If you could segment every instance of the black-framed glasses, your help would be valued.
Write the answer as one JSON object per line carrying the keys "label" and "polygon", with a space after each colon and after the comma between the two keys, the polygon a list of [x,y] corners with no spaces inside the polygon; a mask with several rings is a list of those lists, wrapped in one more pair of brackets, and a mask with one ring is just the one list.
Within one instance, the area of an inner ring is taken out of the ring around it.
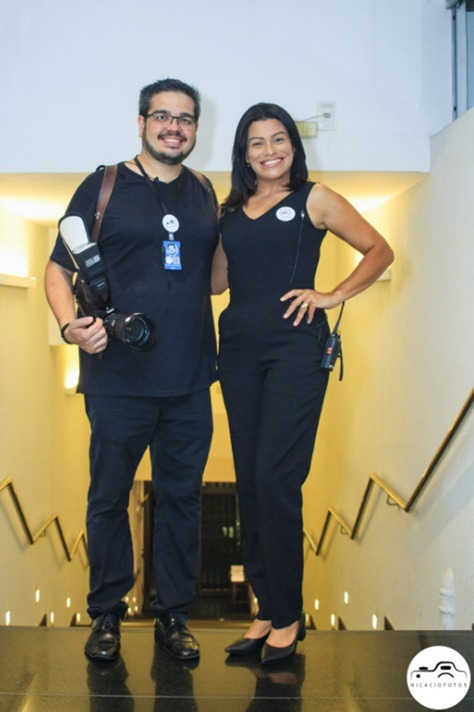
{"label": "black-framed glasses", "polygon": [[158,124],[162,126],[167,126],[172,125],[174,119],[179,127],[186,128],[190,128],[194,126],[197,122],[195,117],[189,115],[185,115],[175,116],[165,112],[156,111],[145,115],[145,118],[151,118]]}

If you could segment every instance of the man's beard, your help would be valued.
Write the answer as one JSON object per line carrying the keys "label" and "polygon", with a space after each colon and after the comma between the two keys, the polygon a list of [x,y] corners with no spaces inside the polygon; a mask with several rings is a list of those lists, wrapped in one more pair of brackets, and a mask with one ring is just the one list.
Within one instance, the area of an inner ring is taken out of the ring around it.
{"label": "man's beard", "polygon": [[195,137],[194,140],[188,147],[187,149],[178,153],[169,154],[155,149],[148,140],[145,134],[142,135],[142,145],[144,150],[153,158],[158,161],[168,165],[177,165],[183,162],[190,154],[194,148],[196,141]]}

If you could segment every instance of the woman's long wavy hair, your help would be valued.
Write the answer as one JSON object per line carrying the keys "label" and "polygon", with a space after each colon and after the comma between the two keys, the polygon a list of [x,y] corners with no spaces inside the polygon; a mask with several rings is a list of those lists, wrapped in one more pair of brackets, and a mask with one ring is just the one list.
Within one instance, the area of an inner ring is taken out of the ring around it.
{"label": "woman's long wavy hair", "polygon": [[256,174],[246,161],[249,127],[253,122],[271,119],[275,119],[281,122],[287,131],[294,150],[294,158],[291,169],[288,187],[290,191],[294,191],[307,181],[308,175],[305,152],[295,122],[286,110],[276,104],[268,103],[259,103],[249,108],[242,116],[237,127],[233,146],[232,159],[231,190],[222,205],[223,211],[232,212],[246,204],[249,198],[256,192]]}

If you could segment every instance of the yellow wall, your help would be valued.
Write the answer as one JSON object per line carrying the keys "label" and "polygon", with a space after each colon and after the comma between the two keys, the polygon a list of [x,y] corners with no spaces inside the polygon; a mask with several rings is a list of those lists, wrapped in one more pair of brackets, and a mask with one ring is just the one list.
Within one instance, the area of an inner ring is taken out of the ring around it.
{"label": "yellow wall", "polygon": [[[47,230],[0,210],[0,272],[20,271],[37,279],[37,287],[28,289],[0,286],[0,482],[11,477],[32,531],[36,532],[53,512],[58,513],[69,547],[83,528],[88,477],[87,455],[88,447],[88,427],[84,416],[81,396],[65,396],[63,384],[70,352],[64,347],[48,346],[48,312],[42,284],[42,277],[48,252]],[[71,564],[67,561],[54,525],[33,547],[28,544],[8,490],[0,494],[1,575],[0,580],[0,624],[4,624],[6,611],[10,611],[12,624],[38,624],[44,614],[55,613],[56,624],[69,624],[75,611],[81,613],[84,621],[88,573],[87,564],[82,548]],[[36,589],[40,589],[40,602],[35,601]],[[66,607],[67,597],[71,598],[71,608]]]}

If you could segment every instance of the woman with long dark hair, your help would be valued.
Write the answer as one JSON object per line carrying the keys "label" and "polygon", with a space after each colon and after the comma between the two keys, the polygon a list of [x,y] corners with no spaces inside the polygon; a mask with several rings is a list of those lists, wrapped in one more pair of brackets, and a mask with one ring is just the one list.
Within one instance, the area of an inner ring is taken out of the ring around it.
{"label": "woman with long dark hair", "polygon": [[[246,574],[258,601],[258,614],[245,634],[225,649],[234,656],[261,653],[262,664],[271,664],[294,656],[297,644],[305,635],[302,590],[303,565],[302,486],[308,474],[329,373],[320,366],[329,332],[325,309],[336,307],[371,285],[393,260],[393,252],[384,239],[344,198],[323,185],[308,181],[305,152],[293,118],[280,106],[261,102],[246,111],[237,126],[233,150],[231,192],[222,205],[221,242],[214,258],[212,281],[214,294],[230,288],[230,304],[220,317],[219,374],[229,422],[236,474],[243,540],[243,560]],[[329,293],[315,290],[315,278],[322,241],[328,229],[363,255],[357,267]]]}

